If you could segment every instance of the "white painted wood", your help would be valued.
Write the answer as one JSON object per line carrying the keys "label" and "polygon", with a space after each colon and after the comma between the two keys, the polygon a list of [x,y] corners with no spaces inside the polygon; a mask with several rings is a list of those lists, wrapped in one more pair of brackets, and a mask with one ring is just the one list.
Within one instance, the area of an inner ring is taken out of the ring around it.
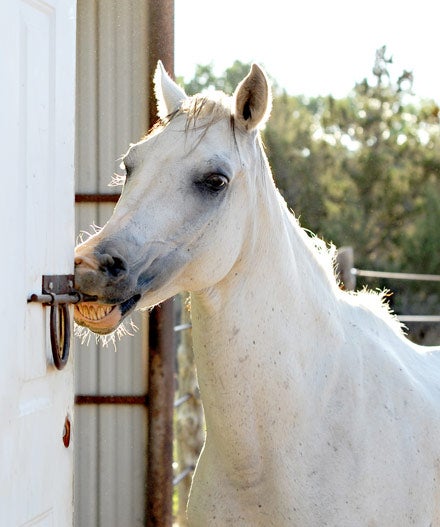
{"label": "white painted wood", "polygon": [[[137,140],[146,132],[148,109],[148,81],[147,4],[144,0],[92,2],[88,0],[78,0],[78,7],[76,189],[76,193],[119,192],[119,188],[108,187],[112,174],[119,169],[118,159],[127,149],[130,142]],[[143,406],[113,405],[78,405],[76,409],[75,496],[75,525],[79,527],[101,525],[109,527],[144,525],[146,469],[145,461],[147,416]],[[115,346],[104,347],[91,337],[89,344],[76,343],[75,366],[75,393],[85,395],[144,395],[147,391],[147,353],[143,341],[147,336],[145,318],[138,314],[132,318],[140,330],[132,337],[125,337]],[[103,226],[112,213],[113,205],[82,203],[76,205],[76,232],[89,231],[92,224]]]}
{"label": "white painted wood", "polygon": [[74,219],[73,212],[73,176],[75,76],[75,0],[3,0],[0,21],[0,43],[2,68],[0,138],[3,162],[2,179],[4,192],[1,209],[2,241],[1,275],[3,296],[0,337],[0,525],[9,527],[22,526],[70,526],[73,519],[73,440],[69,448],[65,448],[62,440],[65,417],[69,416],[74,431],[73,412],[73,358],[61,373],[52,366],[46,308],[36,304],[27,305],[26,299],[32,292],[41,292],[41,275],[46,274],[65,274],[73,272]]}

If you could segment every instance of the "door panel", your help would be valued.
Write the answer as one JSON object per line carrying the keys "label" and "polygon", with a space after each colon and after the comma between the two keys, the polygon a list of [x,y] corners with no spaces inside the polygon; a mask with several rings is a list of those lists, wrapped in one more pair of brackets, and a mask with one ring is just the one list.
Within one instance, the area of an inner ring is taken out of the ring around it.
{"label": "door panel", "polygon": [[49,309],[37,304],[27,304],[26,299],[32,292],[41,292],[41,278],[43,274],[65,274],[73,272],[74,221],[73,210],[74,201],[73,180],[75,65],[75,0],[2,0],[0,23],[0,50],[3,75],[0,90],[3,117],[0,121],[0,143],[4,149],[2,179],[4,192],[1,209],[2,247],[0,260],[3,298],[0,319],[0,525],[15,526],[61,527],[73,525],[73,440],[67,449],[62,442],[66,416],[73,424],[73,357],[63,371],[56,370],[52,364],[48,326]]}

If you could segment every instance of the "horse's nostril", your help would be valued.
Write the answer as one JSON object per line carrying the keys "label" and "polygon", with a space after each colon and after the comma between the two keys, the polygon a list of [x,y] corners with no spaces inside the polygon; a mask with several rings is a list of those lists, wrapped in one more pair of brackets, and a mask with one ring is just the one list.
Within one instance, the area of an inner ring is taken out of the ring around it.
{"label": "horse's nostril", "polygon": [[127,266],[125,262],[121,257],[117,256],[112,256],[108,254],[103,254],[99,256],[100,270],[110,273],[109,274],[114,277],[117,277],[126,272]]}

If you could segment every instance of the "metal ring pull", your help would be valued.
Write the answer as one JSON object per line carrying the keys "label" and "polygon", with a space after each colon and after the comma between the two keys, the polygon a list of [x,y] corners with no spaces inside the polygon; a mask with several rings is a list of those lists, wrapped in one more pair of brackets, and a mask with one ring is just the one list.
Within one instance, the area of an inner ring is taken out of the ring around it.
{"label": "metal ring pull", "polygon": [[50,310],[50,335],[52,354],[55,367],[59,370],[63,369],[67,363],[69,357],[70,341],[71,335],[68,305],[63,303],[64,304],[59,304],[51,305]]}
{"label": "metal ring pull", "polygon": [[38,302],[45,306],[50,306],[50,335],[52,354],[54,365],[59,370],[63,369],[68,362],[71,334],[71,327],[68,304],[77,303],[83,301],[95,301],[96,297],[82,294],[73,289],[74,279],[74,275],[43,275],[42,280],[42,294],[33,294],[26,300],[29,302]]}

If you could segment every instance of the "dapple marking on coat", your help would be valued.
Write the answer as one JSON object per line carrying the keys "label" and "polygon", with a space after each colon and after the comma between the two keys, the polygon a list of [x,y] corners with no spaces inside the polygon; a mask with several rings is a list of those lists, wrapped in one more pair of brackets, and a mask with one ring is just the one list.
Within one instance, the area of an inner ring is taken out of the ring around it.
{"label": "dapple marking on coat", "polygon": [[334,277],[331,258],[321,243],[304,233],[276,190],[258,133],[269,115],[271,97],[265,73],[255,64],[230,98],[222,94],[189,97],[171,80],[160,63],[154,76],[160,123],[145,139],[131,146],[124,158],[126,177],[123,192],[110,220],[102,230],[76,248],[76,288],[99,301],[75,306],[75,322],[103,335],[114,330],[133,309],[150,307],[182,291],[191,291],[194,350],[207,427],[206,441],[195,472],[188,508],[189,524],[193,527],[222,526],[272,527],[440,526],[440,365],[438,349],[417,347],[404,337],[400,327],[375,294],[350,294],[340,290]]}

